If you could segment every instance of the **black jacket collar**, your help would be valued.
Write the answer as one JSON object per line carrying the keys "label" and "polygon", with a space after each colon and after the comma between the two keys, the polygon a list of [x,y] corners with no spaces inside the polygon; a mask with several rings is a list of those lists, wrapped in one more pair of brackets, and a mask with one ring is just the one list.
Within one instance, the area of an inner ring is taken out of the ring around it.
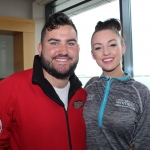
{"label": "black jacket collar", "polygon": [[[37,84],[41,87],[43,91],[47,96],[55,101],[61,105],[63,105],[63,104],[59,97],[56,93],[54,89],[51,84],[47,81],[43,74],[42,66],[40,61],[40,57],[37,55],[36,54],[34,58],[33,71],[32,80],[33,84]],[[73,75],[71,75],[69,79],[70,83],[70,86],[68,99],[71,100],[69,99],[73,96],[77,89],[81,87],[82,85],[82,84],[78,78],[74,73]]]}

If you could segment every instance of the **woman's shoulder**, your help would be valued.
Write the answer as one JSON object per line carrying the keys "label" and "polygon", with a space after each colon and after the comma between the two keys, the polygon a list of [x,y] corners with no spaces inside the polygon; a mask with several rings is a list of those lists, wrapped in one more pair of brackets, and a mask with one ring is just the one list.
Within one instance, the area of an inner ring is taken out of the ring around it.
{"label": "woman's shoulder", "polygon": [[133,85],[135,87],[140,90],[150,90],[146,85],[138,81],[134,80]]}
{"label": "woman's shoulder", "polygon": [[140,96],[141,97],[145,97],[143,98],[147,97],[150,101],[150,89],[144,84],[140,82],[135,80],[132,85],[132,86],[137,92]]}
{"label": "woman's shoulder", "polygon": [[93,86],[95,83],[100,82],[100,77],[96,76],[91,78],[87,81],[87,82],[84,88],[86,88],[90,86]]}

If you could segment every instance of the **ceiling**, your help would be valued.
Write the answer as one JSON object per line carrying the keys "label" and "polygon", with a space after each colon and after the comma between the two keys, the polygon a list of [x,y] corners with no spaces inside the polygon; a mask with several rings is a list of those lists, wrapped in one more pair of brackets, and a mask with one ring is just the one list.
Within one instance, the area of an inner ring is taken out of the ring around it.
{"label": "ceiling", "polygon": [[45,5],[51,2],[54,2],[55,1],[55,6],[58,6],[63,5],[67,6],[70,5],[68,6],[73,5],[79,3],[83,1],[87,1],[86,0],[33,0],[31,1],[39,5]]}
{"label": "ceiling", "polygon": [[38,4],[41,5],[45,5],[51,2],[56,1],[54,0],[33,0],[33,2]]}

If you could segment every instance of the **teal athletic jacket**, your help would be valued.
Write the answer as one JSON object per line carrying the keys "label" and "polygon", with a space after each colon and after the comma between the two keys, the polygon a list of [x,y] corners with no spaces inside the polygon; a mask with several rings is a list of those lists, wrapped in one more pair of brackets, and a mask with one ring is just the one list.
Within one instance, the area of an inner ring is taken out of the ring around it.
{"label": "teal athletic jacket", "polygon": [[84,107],[84,117],[86,125],[87,131],[87,142],[88,150],[129,150],[131,142],[134,142],[135,146],[135,150],[150,150],[150,90],[143,84],[136,81],[127,73],[124,73],[127,75],[123,78],[109,78],[103,75],[100,77],[94,77],[87,82],[85,89],[88,94],[87,100]]}

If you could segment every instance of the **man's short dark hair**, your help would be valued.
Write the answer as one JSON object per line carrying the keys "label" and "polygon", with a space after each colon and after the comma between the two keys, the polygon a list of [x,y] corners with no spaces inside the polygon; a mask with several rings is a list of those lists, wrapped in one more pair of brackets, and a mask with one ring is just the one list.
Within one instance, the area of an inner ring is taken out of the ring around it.
{"label": "man's short dark hair", "polygon": [[59,28],[59,26],[68,25],[72,26],[74,29],[77,35],[77,30],[74,24],[70,18],[68,16],[61,12],[56,12],[58,13],[53,13],[55,14],[50,15],[43,28],[41,34],[41,42],[42,44],[46,31],[46,30],[51,31],[54,29]]}

